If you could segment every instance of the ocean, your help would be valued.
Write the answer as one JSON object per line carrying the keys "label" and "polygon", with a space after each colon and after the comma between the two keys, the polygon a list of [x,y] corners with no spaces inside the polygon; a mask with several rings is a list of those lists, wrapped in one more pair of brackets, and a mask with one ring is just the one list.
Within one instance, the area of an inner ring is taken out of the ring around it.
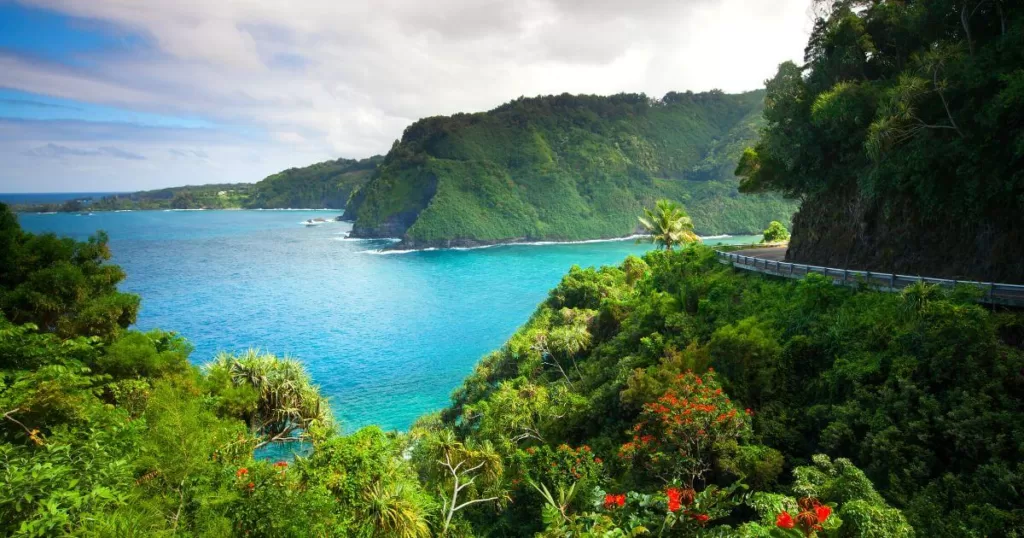
{"label": "ocean", "polygon": [[[467,250],[440,250],[381,255],[388,242],[346,239],[351,224],[336,222],[306,228],[300,222],[313,217],[334,217],[338,211],[164,211],[98,212],[94,214],[23,214],[18,217],[25,230],[67,235],[82,239],[100,229],[109,233],[114,262],[122,266],[129,275],[121,287],[143,297],[136,328],[173,330],[193,343],[192,362],[202,365],[220,351],[239,352],[252,347],[301,360],[328,399],[345,432],[373,423],[385,429],[407,429],[419,415],[445,407],[452,392],[483,355],[499,347],[523,323],[572,265],[589,266],[618,263],[629,254],[641,254],[652,247],[627,241],[534,245],[513,245]],[[750,242],[759,238],[749,236],[722,239],[730,243]]]}

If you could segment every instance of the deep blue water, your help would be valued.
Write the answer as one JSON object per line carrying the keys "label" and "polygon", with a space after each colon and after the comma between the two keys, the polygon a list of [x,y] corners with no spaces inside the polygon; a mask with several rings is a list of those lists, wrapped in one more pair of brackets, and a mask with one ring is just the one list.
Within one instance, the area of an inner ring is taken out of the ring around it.
{"label": "deep blue water", "polygon": [[101,228],[109,234],[115,261],[129,274],[121,288],[142,295],[142,306],[137,325],[140,329],[160,328],[180,332],[196,347],[191,359],[198,364],[209,360],[219,351],[242,351],[251,346],[301,359],[330,401],[345,430],[376,423],[386,429],[406,429],[418,415],[446,406],[450,394],[481,356],[501,345],[520,326],[573,263],[583,266],[619,263],[628,253],[641,253],[650,247],[627,241],[568,245],[506,246],[460,251],[432,251],[382,255],[375,251],[386,243],[343,239],[351,225],[337,222],[307,229],[299,221],[338,214],[324,211],[142,211],[99,213],[86,217],[72,214],[20,215],[21,224],[29,231],[50,231],[82,238]]}

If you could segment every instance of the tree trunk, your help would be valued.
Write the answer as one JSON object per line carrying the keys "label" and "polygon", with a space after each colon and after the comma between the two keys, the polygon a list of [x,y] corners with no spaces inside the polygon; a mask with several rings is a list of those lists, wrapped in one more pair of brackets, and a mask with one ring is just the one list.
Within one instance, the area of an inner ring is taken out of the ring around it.
{"label": "tree trunk", "polygon": [[1006,16],[1002,6],[1003,0],[996,0],[995,4],[996,4],[997,11],[1000,19],[1000,23],[1001,35],[1005,36],[1006,32]]}
{"label": "tree trunk", "polygon": [[974,48],[974,44],[972,39],[969,21],[970,17],[967,10],[968,6],[967,6],[966,1],[961,10],[961,22],[963,27],[965,31],[966,39],[969,46],[969,51],[972,57],[975,51]]}

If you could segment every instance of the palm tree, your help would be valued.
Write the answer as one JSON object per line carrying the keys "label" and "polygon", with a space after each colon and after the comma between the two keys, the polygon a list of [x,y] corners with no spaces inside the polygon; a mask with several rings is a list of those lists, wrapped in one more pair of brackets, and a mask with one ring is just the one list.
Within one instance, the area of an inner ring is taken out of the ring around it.
{"label": "palm tree", "polygon": [[645,217],[639,217],[640,222],[650,236],[648,240],[671,251],[673,246],[701,241],[694,231],[692,220],[681,205],[666,199],[656,201],[655,212],[645,208]]}

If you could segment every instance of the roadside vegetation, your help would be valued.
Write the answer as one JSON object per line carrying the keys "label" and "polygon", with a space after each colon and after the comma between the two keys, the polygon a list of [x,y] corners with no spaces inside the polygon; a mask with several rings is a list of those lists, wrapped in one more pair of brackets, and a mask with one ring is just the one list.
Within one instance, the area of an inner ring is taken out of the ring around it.
{"label": "roadside vegetation", "polygon": [[763,233],[762,243],[779,243],[787,241],[790,239],[790,234],[783,224],[777,221],[772,221]]}

